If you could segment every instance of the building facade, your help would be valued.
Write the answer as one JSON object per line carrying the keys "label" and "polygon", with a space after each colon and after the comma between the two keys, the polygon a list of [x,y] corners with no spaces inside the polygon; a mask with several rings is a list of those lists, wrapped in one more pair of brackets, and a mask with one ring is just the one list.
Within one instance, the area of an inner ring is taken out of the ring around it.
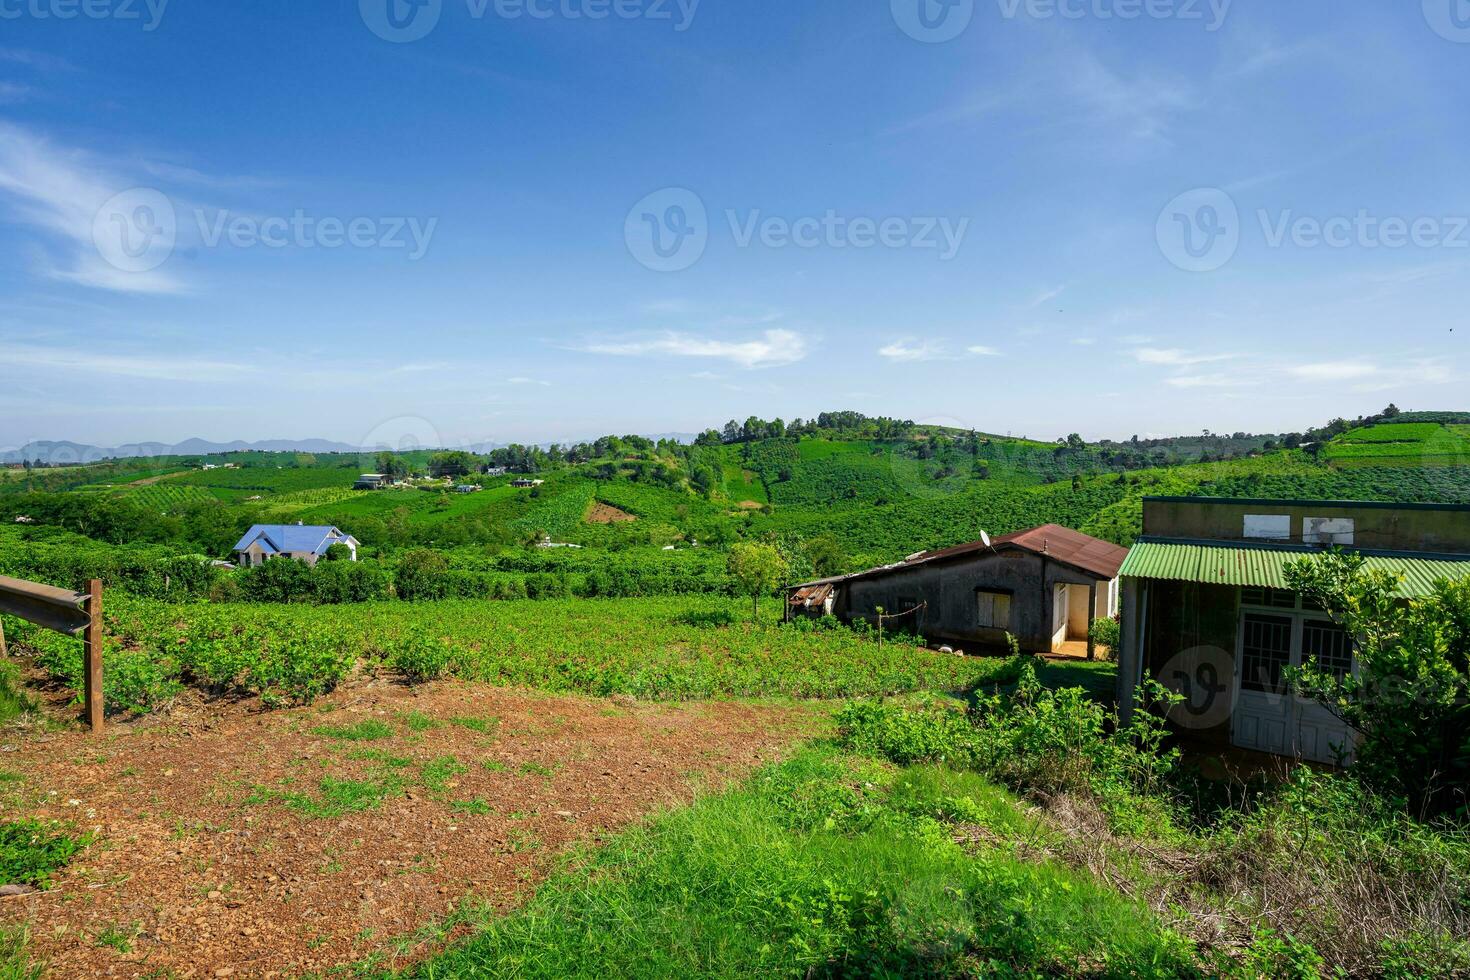
{"label": "building facade", "polygon": [[1009,536],[916,555],[903,562],[855,574],[794,586],[788,591],[787,616],[834,615],[846,621],[863,620],[876,623],[882,609],[885,628],[917,633],[930,641],[977,648],[1005,648],[1009,633],[1025,651],[1054,652],[1073,644],[1087,644],[1092,619],[1115,615],[1119,596],[1117,575],[1127,553],[1123,548],[1057,525],[1049,525]]}
{"label": "building facade", "polygon": [[1143,534],[1122,566],[1122,638],[1118,698],[1125,721],[1135,709],[1135,691],[1144,679],[1153,679],[1186,698],[1169,716],[1178,732],[1206,746],[1242,748],[1322,762],[1350,762],[1356,734],[1321,704],[1294,696],[1286,684],[1286,670],[1310,662],[1341,675],[1355,669],[1352,639],[1329,615],[1287,588],[1286,565],[1333,547],[1358,552],[1370,566],[1399,575],[1402,598],[1426,594],[1437,579],[1470,576],[1470,507],[1454,505],[1198,498],[1149,498],[1144,501]]}

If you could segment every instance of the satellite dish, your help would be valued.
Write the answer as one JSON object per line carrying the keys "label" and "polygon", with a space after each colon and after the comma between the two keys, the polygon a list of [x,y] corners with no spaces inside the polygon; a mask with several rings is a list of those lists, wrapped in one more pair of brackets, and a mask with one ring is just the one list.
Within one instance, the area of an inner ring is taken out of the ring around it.
{"label": "satellite dish", "polygon": [[992,548],[993,546],[990,537],[987,532],[981,529],[981,540],[986,548]]}

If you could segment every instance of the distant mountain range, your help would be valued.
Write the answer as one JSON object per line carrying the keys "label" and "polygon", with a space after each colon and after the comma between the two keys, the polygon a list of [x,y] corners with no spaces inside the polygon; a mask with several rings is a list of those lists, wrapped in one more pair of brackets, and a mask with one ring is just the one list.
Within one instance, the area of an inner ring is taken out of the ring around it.
{"label": "distant mountain range", "polygon": [[38,441],[26,444],[18,449],[0,451],[0,461],[10,463],[39,459],[48,463],[91,462],[107,459],[184,455],[204,455],[248,451],[326,453],[358,453],[362,448],[343,443],[320,439],[290,440],[266,440],[252,443],[239,440],[223,443],[194,438],[175,444],[150,442],[107,448],[66,441]]}
{"label": "distant mountain range", "polygon": [[[49,464],[88,463],[109,459],[123,459],[165,456],[198,456],[247,451],[355,454],[365,452],[364,447],[323,439],[243,441],[239,440],[223,443],[194,438],[175,444],[148,442],[108,448],[66,441],[34,441],[14,450],[0,450],[0,464],[39,459]],[[690,443],[696,436],[691,433],[663,433],[647,436],[655,441],[666,438]],[[467,447],[475,452],[484,452],[507,445],[501,442]],[[563,445],[571,443],[590,440],[567,440]],[[550,443],[541,443],[543,449]],[[378,449],[392,448],[385,445]]]}

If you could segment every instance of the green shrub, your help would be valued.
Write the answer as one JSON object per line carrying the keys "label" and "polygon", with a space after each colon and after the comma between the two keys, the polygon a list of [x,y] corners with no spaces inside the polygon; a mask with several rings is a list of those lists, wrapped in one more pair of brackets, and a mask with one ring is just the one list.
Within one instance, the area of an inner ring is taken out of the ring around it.
{"label": "green shrub", "polygon": [[446,638],[430,635],[410,635],[398,639],[392,646],[388,654],[388,663],[413,683],[423,683],[443,678],[450,673],[456,661],[456,653],[452,644]]}
{"label": "green shrub", "polygon": [[32,819],[0,823],[0,884],[24,884],[39,888],[49,887],[53,873],[66,865],[80,851],[94,841],[91,834],[74,834],[56,822]]}
{"label": "green shrub", "polygon": [[1106,655],[1108,660],[1116,660],[1118,656],[1121,642],[1121,626],[1119,620],[1115,618],[1098,618],[1091,622],[1089,630],[1089,638],[1096,647],[1106,647]]}
{"label": "green shrub", "polygon": [[[1163,749],[1165,731],[1162,718],[1148,711],[1137,711],[1132,725],[1117,732],[1117,719],[1080,688],[1048,689],[1040,685],[1029,657],[1012,660],[1020,676],[1013,694],[980,695],[969,714],[916,709],[888,704],[860,703],[849,706],[838,716],[843,745],[902,764],[941,760],[975,770],[1017,790],[1049,796],[1079,792],[1095,799],[1119,831],[1139,834],[1171,830],[1173,804],[1162,793],[1177,760],[1178,749]],[[1144,693],[1157,698],[1167,694],[1155,683]]]}

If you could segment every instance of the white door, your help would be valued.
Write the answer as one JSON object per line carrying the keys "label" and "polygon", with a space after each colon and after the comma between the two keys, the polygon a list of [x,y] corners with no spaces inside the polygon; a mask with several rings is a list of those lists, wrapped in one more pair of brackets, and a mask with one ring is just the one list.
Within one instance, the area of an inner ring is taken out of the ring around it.
{"label": "white door", "polygon": [[1238,690],[1234,701],[1233,742],[1239,747],[1278,754],[1290,754],[1289,730],[1291,710],[1290,699],[1285,692],[1283,669],[1290,664],[1294,625],[1292,617],[1245,612],[1241,619],[1237,674]]}
{"label": "white door", "polygon": [[1066,640],[1069,604],[1068,588],[1066,584],[1057,583],[1054,588],[1053,605],[1053,620],[1052,651],[1059,651]]}
{"label": "white door", "polygon": [[[1353,730],[1327,708],[1314,700],[1299,698],[1297,702],[1297,753],[1304,758],[1321,762],[1337,762],[1340,751],[1345,752],[1344,761],[1351,761],[1355,736]],[[1352,641],[1348,633],[1333,622],[1305,617],[1300,624],[1299,663],[1315,662],[1320,670],[1335,672],[1341,677],[1353,670]]]}
{"label": "white door", "polygon": [[1322,762],[1338,762],[1338,749],[1345,749],[1350,760],[1354,735],[1350,727],[1317,702],[1288,694],[1284,670],[1314,660],[1321,669],[1344,673],[1352,669],[1352,646],[1350,636],[1332,621],[1316,616],[1243,610],[1238,645],[1235,709],[1233,719],[1233,743],[1239,747]]}

